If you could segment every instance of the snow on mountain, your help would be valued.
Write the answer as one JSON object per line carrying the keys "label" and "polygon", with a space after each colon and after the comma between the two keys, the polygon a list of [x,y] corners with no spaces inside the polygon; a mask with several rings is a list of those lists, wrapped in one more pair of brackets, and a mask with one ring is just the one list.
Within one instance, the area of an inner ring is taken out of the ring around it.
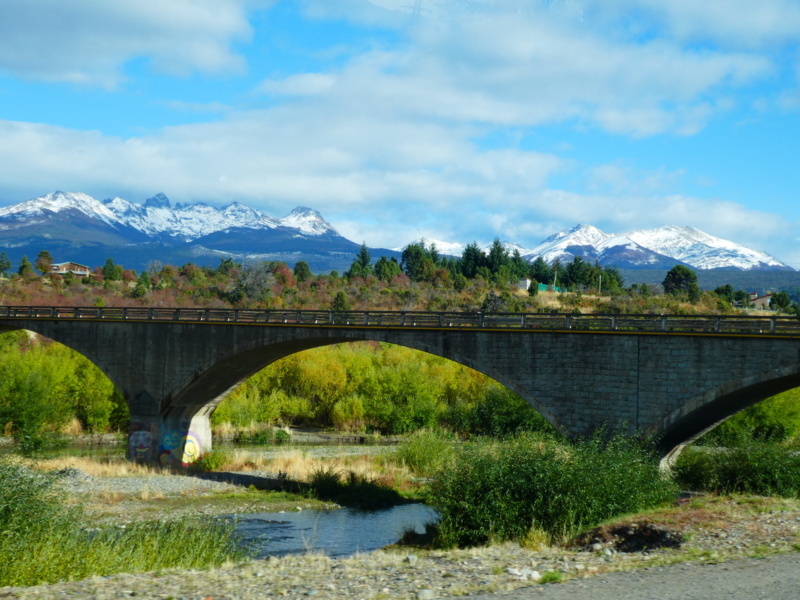
{"label": "snow on mountain", "polygon": [[66,193],[59,190],[41,197],[33,199],[8,207],[0,208],[0,219],[6,218],[16,221],[33,220],[39,217],[51,216],[63,212],[76,212],[91,218],[96,218],[110,225],[117,224],[117,219],[115,214],[100,202],[85,193]]}
{"label": "snow on mountain", "polygon": [[699,269],[734,268],[743,270],[762,269],[791,269],[786,265],[762,252],[755,251],[735,243],[712,236],[689,226],[668,226],[650,230],[642,230],[621,234],[607,234],[590,225],[579,225],[550,236],[524,256],[533,261],[538,255],[548,262],[558,259],[564,262],[570,261],[576,256],[581,256],[586,260],[597,260],[604,264],[613,264],[631,268],[663,268],[670,261],[679,261]]}
{"label": "snow on mountain", "polygon": [[299,230],[306,235],[319,236],[328,233],[338,234],[334,228],[324,220],[320,213],[307,207],[296,207],[289,215],[277,221],[282,226]]}
{"label": "snow on mountain", "polygon": [[279,225],[277,221],[254,209],[238,203],[232,204],[220,209],[201,203],[173,206],[165,194],[157,194],[142,205],[119,198],[105,200],[104,204],[115,214],[119,221],[150,236],[161,237],[188,242],[212,233],[235,227],[258,229],[274,228]]}
{"label": "snow on mountain", "polygon": [[524,255],[527,259],[534,260],[540,256],[549,263],[557,259],[563,262],[570,262],[575,256],[580,256],[587,260],[596,260],[606,263],[613,261],[620,262],[628,266],[655,266],[664,258],[630,239],[626,235],[607,234],[592,225],[578,225],[570,229],[555,234],[545,239],[537,246]]}
{"label": "snow on mountain", "polygon": [[[502,241],[501,244],[505,250],[510,254],[508,255],[513,255],[515,251],[519,251],[520,255],[523,256],[530,253],[531,251],[518,244],[512,242],[506,241]],[[488,254],[493,244],[494,243],[483,246],[481,249],[485,254]]]}
{"label": "snow on mountain", "polygon": [[689,226],[666,226],[654,229],[637,231],[625,234],[632,240],[657,252],[701,269],[709,269],[731,267],[745,270],[769,268],[790,268],[766,253],[753,250],[739,244],[712,236]]}
{"label": "snow on mountain", "polygon": [[435,244],[437,252],[441,255],[454,256],[460,257],[465,249],[465,245],[459,243],[447,242],[431,238],[422,237],[402,247],[391,249],[397,252],[402,252],[410,244],[422,244],[427,248],[429,248]]}
{"label": "snow on mountain", "polygon": [[12,229],[23,223],[30,225],[60,214],[80,214],[89,220],[96,219],[112,227],[132,230],[161,241],[191,242],[207,235],[235,229],[267,230],[281,227],[296,230],[298,235],[319,236],[328,233],[338,236],[334,228],[315,210],[299,206],[283,219],[274,219],[253,208],[237,202],[218,208],[202,203],[173,205],[167,196],[160,193],[148,199],[142,204],[129,201],[119,197],[99,201],[84,193],[66,193],[58,191],[10,207],[0,208],[0,229]]}

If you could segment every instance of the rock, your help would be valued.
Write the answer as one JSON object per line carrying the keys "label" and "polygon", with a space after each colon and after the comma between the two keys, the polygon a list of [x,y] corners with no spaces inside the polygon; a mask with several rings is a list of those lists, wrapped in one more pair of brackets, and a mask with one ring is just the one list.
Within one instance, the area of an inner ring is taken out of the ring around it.
{"label": "rock", "polygon": [[417,600],[434,600],[436,596],[435,595],[433,590],[428,589],[425,589],[417,591],[416,596]]}
{"label": "rock", "polygon": [[416,565],[419,559],[416,555],[411,554],[406,556],[405,561],[411,565]]}
{"label": "rock", "polygon": [[594,543],[590,545],[590,550],[595,552],[602,551],[604,547],[601,543],[597,542]]}

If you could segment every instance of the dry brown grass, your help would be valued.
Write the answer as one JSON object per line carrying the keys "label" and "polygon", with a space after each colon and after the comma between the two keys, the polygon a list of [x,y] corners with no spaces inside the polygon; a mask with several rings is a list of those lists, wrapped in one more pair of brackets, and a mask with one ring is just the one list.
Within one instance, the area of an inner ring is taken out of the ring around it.
{"label": "dry brown grass", "polygon": [[255,457],[246,450],[235,450],[220,470],[227,471],[241,472],[254,471],[266,471],[285,474],[290,479],[300,481],[309,481],[315,472],[335,470],[344,473],[351,473],[391,485],[406,479],[411,475],[408,469],[385,460],[381,456],[367,455],[343,455],[328,457],[314,457],[301,450],[291,449],[281,453],[272,458]]}
{"label": "dry brown grass", "polygon": [[60,429],[60,434],[68,436],[78,436],[84,433],[83,428],[80,422],[77,418],[73,418]]}
{"label": "dry brown grass", "polygon": [[38,460],[30,465],[45,471],[54,471],[69,468],[77,469],[96,477],[113,477],[139,475],[150,475],[162,472],[161,468],[155,465],[149,465],[116,459],[98,459],[90,457],[58,457]]}
{"label": "dry brown grass", "polygon": [[[322,471],[337,471],[343,474],[353,473],[379,483],[394,487],[410,480],[412,474],[405,466],[397,464],[381,455],[342,455],[327,457],[314,457],[301,450],[289,449],[272,458],[254,456],[246,450],[234,450],[219,470],[233,472],[267,471],[273,473],[283,473],[290,479],[298,481],[309,481],[314,473]],[[30,464],[36,468],[48,471],[53,471],[69,468],[77,469],[95,477],[119,477],[141,475],[152,475],[170,471],[157,465],[141,464],[119,459],[83,457],[60,457],[49,459],[44,459]],[[152,497],[153,493],[147,492]]]}

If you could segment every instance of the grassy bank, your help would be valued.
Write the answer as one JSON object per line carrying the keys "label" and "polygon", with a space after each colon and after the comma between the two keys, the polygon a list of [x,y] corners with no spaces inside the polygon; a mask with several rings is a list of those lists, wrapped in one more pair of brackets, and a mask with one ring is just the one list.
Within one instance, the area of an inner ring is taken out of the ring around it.
{"label": "grassy bank", "polygon": [[0,585],[28,585],[123,572],[145,571],[172,568],[206,568],[243,557],[242,551],[237,548],[231,524],[201,522],[190,520],[174,520],[166,523],[143,522],[124,527],[88,527],[79,507],[67,505],[58,489],[56,475],[31,469],[6,458],[0,458],[0,533],[3,551],[0,555]]}

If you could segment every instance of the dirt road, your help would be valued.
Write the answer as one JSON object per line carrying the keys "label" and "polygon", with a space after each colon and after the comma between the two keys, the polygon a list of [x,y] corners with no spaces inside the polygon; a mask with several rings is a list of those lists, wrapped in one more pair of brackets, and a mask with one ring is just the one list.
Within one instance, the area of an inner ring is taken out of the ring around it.
{"label": "dirt road", "polygon": [[740,559],[718,564],[705,564],[689,563],[638,571],[611,573],[587,579],[578,579],[559,584],[539,585],[504,593],[475,596],[470,600],[708,600],[798,600],[800,596],[800,554],[793,553],[757,559]]}

